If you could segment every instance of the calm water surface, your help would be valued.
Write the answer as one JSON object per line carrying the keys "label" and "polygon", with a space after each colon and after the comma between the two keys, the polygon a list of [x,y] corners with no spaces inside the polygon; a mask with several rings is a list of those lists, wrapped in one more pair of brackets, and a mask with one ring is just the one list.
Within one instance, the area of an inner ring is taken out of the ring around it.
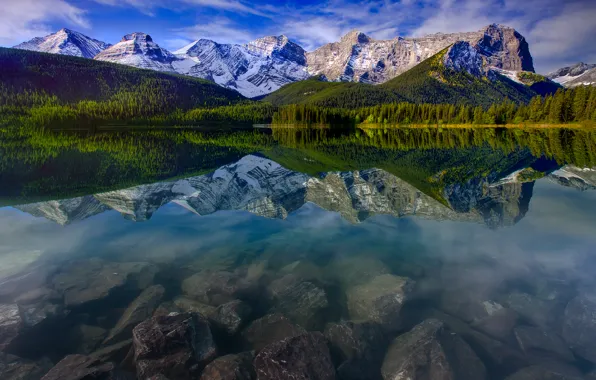
{"label": "calm water surface", "polygon": [[[1,143],[0,286],[0,379],[39,378],[68,354],[90,355],[130,373],[140,370],[133,357],[132,328],[154,315],[198,311],[209,321],[218,356],[253,351],[249,356],[270,350],[275,341],[309,331],[323,331],[330,349],[332,368],[340,379],[439,379],[542,379],[556,372],[556,379],[588,379],[596,361],[596,156],[594,132],[577,131],[447,130],[299,131],[289,129],[235,132],[231,134],[187,131],[77,134],[59,138],[51,134],[6,139]],[[198,377],[207,361],[170,378]],[[317,362],[325,361],[320,351],[307,353]],[[257,356],[253,367],[264,366]]]}

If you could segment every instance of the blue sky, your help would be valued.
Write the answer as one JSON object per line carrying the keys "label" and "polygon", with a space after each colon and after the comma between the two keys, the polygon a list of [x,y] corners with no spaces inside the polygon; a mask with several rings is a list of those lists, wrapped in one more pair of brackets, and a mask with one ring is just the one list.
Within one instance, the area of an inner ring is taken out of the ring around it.
{"label": "blue sky", "polygon": [[243,43],[262,36],[285,34],[309,51],[325,43],[335,41],[351,29],[358,29],[377,39],[388,39],[398,36],[415,36],[439,32],[473,31],[491,23],[501,23],[514,27],[528,39],[538,72],[545,72],[580,61],[596,64],[596,0],[462,0],[406,0],[328,1],[324,2],[272,0],[268,1],[222,0],[0,0],[2,7],[0,14],[0,46],[11,46],[33,37],[46,35],[63,27],[68,27],[103,41],[115,43],[125,34],[136,31],[148,32],[157,43],[172,51],[198,38],[209,38],[222,43]]}

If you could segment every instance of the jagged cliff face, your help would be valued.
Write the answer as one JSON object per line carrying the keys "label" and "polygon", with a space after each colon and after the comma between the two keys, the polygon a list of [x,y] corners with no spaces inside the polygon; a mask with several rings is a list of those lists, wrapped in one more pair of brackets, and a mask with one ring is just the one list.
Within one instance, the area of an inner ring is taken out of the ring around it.
{"label": "jagged cliff face", "polygon": [[479,179],[463,184],[446,187],[444,196],[447,205],[425,194],[408,183],[383,170],[374,169],[346,172],[332,172],[319,177],[312,177],[306,174],[289,170],[266,158],[249,155],[235,163],[221,167],[213,173],[172,182],[156,183],[69,200],[45,202],[17,207],[35,216],[42,216],[62,224],[67,224],[107,210],[115,210],[129,220],[142,221],[150,219],[154,212],[167,203],[173,202],[199,215],[206,215],[222,210],[243,210],[268,218],[286,218],[288,214],[311,202],[326,210],[337,212],[350,222],[357,223],[373,215],[386,214],[398,217],[413,215],[426,219],[474,222],[486,224],[490,227],[512,225],[522,218],[527,210],[533,183],[524,184],[513,181],[497,182],[487,179]]}
{"label": "jagged cliff face", "polygon": [[308,74],[306,70],[306,56],[304,50],[298,45],[292,42],[285,36],[270,36],[255,40],[244,45],[220,44],[210,40],[199,40],[175,52],[180,61],[175,64],[177,72],[210,80],[229,88],[235,89],[245,96],[252,97],[264,95],[274,91],[286,84],[308,78]]}
{"label": "jagged cliff face", "polygon": [[14,48],[28,50],[87,58],[93,58],[102,51],[110,47],[111,45],[101,41],[93,39],[80,33],[64,28],[57,32],[44,37],[37,37],[29,41],[14,46]]}
{"label": "jagged cliff face", "polygon": [[596,190],[596,168],[580,168],[573,165],[567,165],[550,174],[548,177],[550,180],[563,186],[575,188],[582,191],[589,190]]}
{"label": "jagged cliff face", "polygon": [[488,66],[510,71],[534,71],[533,62],[526,39],[512,28],[500,25],[491,25],[477,32],[445,34],[441,33],[415,38],[396,38],[392,40],[375,40],[359,32],[350,32],[338,42],[325,45],[307,55],[308,71],[314,75],[324,74],[330,80],[345,80],[373,83],[381,83],[393,78],[458,41],[468,42],[477,51]]}
{"label": "jagged cliff face", "polygon": [[118,63],[136,67],[161,71],[173,72],[177,71],[172,66],[173,62],[179,59],[168,51],[158,46],[148,34],[138,32],[125,35],[120,42],[101,52],[94,58],[97,60]]}

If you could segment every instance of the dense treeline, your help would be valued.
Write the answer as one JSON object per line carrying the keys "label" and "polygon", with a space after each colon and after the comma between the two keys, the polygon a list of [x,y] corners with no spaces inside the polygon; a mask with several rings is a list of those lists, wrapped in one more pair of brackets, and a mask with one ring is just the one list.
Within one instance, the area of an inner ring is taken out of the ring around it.
{"label": "dense treeline", "polygon": [[286,124],[296,123],[301,124],[369,123],[374,124],[508,124],[531,123],[566,123],[586,121],[591,120],[596,122],[596,87],[581,86],[567,90],[560,89],[553,95],[549,95],[544,98],[536,96],[527,105],[523,104],[519,105],[508,99],[487,108],[477,106],[446,104],[425,104],[403,103],[384,104],[356,109],[347,109],[331,108],[303,105],[282,106],[273,118],[273,123]]}

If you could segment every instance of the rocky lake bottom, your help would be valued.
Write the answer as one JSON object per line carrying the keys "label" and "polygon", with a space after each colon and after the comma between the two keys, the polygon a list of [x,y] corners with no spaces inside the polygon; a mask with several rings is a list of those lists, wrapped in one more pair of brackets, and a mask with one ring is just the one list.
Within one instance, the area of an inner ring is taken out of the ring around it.
{"label": "rocky lake bottom", "polygon": [[[290,152],[275,156],[258,153],[239,155],[211,170],[162,181],[65,197],[11,201],[0,212],[0,379],[20,380],[39,379],[216,379],[221,380],[276,379],[483,380],[596,379],[596,169],[576,163],[554,162],[533,155],[501,155],[498,161],[511,160],[505,169],[483,153],[483,168],[462,180],[441,183],[438,193],[434,175],[426,184],[376,164],[316,173],[289,167]],[[297,164],[311,163],[312,157],[300,157]],[[439,170],[445,179],[449,169]]]}

